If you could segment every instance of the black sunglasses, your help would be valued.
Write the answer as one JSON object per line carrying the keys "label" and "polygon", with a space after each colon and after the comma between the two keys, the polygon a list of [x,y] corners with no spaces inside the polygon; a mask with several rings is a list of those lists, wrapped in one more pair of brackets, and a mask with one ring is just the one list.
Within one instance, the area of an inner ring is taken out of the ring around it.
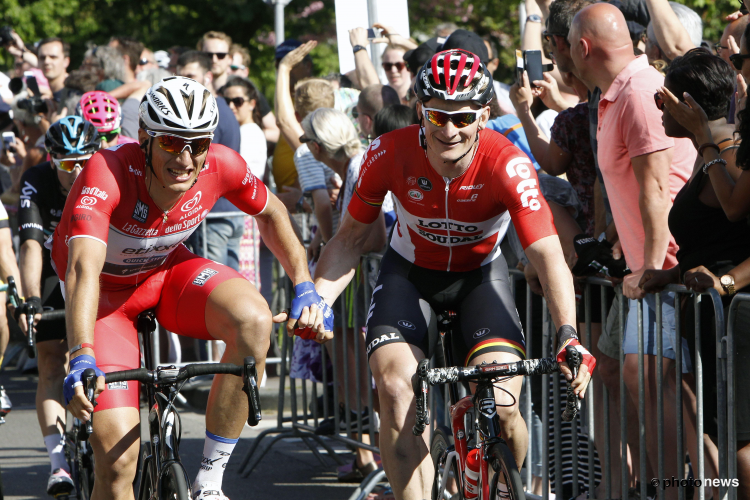
{"label": "black sunglasses", "polygon": [[218,52],[214,53],[210,52],[205,52],[205,54],[206,54],[210,57],[216,56],[218,60],[223,60],[228,54],[229,53],[223,52]]}
{"label": "black sunglasses", "polygon": [[560,33],[554,32],[550,32],[546,30],[544,30],[542,34],[543,38],[548,42],[553,43],[554,39],[551,37],[557,36],[561,36],[559,37],[566,38],[567,34]]}
{"label": "black sunglasses", "polygon": [[745,59],[750,59],[750,54],[743,55],[741,54],[732,54],[729,58],[736,70],[740,71],[742,70]]}
{"label": "black sunglasses", "polygon": [[721,45],[721,43],[719,42],[713,45],[715,52],[718,53],[722,50],[725,50],[729,48],[729,47]]}
{"label": "black sunglasses", "polygon": [[224,98],[228,105],[229,103],[233,104],[237,108],[241,107],[246,101],[247,100],[243,97],[239,96],[240,97],[230,98]]}

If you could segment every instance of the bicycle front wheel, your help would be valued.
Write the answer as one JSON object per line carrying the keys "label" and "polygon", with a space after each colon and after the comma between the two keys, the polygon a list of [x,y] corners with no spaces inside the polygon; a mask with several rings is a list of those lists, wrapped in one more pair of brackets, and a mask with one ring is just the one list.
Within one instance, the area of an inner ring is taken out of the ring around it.
{"label": "bicycle front wheel", "polygon": [[181,465],[177,463],[172,463],[163,473],[161,480],[159,489],[160,491],[159,500],[193,500],[185,473]]}
{"label": "bicycle front wheel", "polygon": [[490,464],[496,472],[491,483],[490,498],[494,500],[507,500],[507,498],[500,497],[497,493],[497,486],[501,479],[506,484],[510,500],[526,500],[523,485],[518,468],[512,453],[504,442],[500,442],[493,445],[489,450]]}
{"label": "bicycle front wheel", "polygon": [[[457,461],[454,460],[449,471],[445,471],[445,459],[451,445],[448,431],[438,427],[434,432],[430,447],[430,452],[433,464],[434,475],[431,500],[442,500],[449,498],[456,500],[463,500],[463,494],[459,487],[458,470]],[[439,488],[444,477],[444,488]]]}
{"label": "bicycle front wheel", "polygon": [[93,489],[94,477],[94,460],[92,451],[88,446],[84,447],[79,444],[76,452],[73,477],[76,485],[79,500],[89,500]]}

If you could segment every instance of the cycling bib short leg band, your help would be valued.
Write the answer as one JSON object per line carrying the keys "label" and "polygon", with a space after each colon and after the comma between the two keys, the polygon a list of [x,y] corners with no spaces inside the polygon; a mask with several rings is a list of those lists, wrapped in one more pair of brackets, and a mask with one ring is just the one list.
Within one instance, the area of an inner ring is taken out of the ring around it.
{"label": "cycling bib short leg band", "polygon": [[[164,270],[156,272],[137,285],[101,286],[98,316],[95,326],[95,353],[98,367],[105,372],[140,368],[140,351],[136,323],[137,315],[144,311],[155,308],[158,322],[169,331],[198,339],[213,340],[205,327],[205,311],[208,298],[214,288],[225,281],[236,278],[243,279],[237,272],[228,267],[197,256],[182,246],[175,250],[164,266]],[[97,399],[96,411],[124,407],[138,408],[140,384],[133,382],[122,382],[107,385],[106,389]]]}
{"label": "cycling bib short leg band", "polygon": [[466,272],[445,272],[426,269],[415,266],[390,248],[382,260],[381,269],[368,312],[366,346],[368,357],[376,350],[389,343],[404,342],[417,347],[427,356],[433,351],[436,336],[431,343],[429,332],[435,325],[434,310],[453,309],[459,313],[462,342],[455,342],[456,360],[467,364],[479,355],[491,352],[507,352],[515,354],[522,359],[526,357],[524,335],[509,285],[507,266],[504,259],[499,258],[475,270]]}

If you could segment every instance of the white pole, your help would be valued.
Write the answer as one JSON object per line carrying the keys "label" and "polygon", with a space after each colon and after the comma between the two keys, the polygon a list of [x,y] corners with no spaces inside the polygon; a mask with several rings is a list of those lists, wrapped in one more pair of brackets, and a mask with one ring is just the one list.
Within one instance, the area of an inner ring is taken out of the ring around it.
{"label": "white pole", "polygon": [[284,7],[287,2],[284,0],[275,0],[275,28],[276,42],[277,46],[282,43],[285,39],[284,26]]}

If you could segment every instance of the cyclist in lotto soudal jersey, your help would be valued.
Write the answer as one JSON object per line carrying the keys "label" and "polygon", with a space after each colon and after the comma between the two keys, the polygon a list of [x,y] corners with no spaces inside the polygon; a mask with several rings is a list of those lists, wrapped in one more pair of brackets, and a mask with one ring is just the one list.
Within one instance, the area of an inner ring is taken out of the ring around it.
{"label": "cyclist in lotto soudal jersey", "polygon": [[[154,308],[158,322],[170,331],[196,338],[222,340],[228,345],[222,361],[240,365],[245,356],[255,356],[262,374],[270,337],[272,315],[260,293],[234,270],[193,254],[183,244],[219,198],[224,197],[257,219],[261,233],[296,285],[290,316],[298,319],[299,328],[311,328],[322,340],[325,330],[332,330],[333,314],[316,292],[307,269],[305,250],[297,240],[284,205],[253,175],[241,156],[226,147],[210,144],[219,118],[215,99],[205,87],[186,77],[170,77],[149,88],[139,107],[139,143],[116,146],[93,155],[74,184],[51,242],[53,263],[60,278],[66,300],[70,370],[64,384],[64,395],[72,414],[87,421],[95,407],[84,396],[80,380],[84,369],[93,367],[98,374],[141,366],[135,320],[140,312]],[[96,466],[93,499],[132,499],[139,447],[139,385],[133,382],[105,388],[100,376],[92,442]],[[247,417],[247,405],[239,377],[219,375],[214,380],[206,413],[206,435],[202,464],[192,487],[197,500],[225,500],[221,488],[223,473]],[[291,318],[286,325],[291,332],[296,321]]]}
{"label": "cyclist in lotto soudal jersey", "polygon": [[[51,236],[61,219],[67,196],[75,180],[92,155],[100,148],[101,140],[94,125],[77,116],[67,116],[52,124],[45,134],[45,147],[53,159],[28,169],[21,178],[21,194],[18,213],[20,244],[19,262],[25,301],[17,316],[22,330],[28,335],[26,315],[30,306],[39,314],[43,308],[64,309],[65,305],[58,278],[52,267],[50,252],[43,246],[46,239]],[[37,415],[51,464],[51,473],[48,480],[47,493],[52,496],[71,495],[75,489],[65,455],[64,440],[66,413],[63,403],[62,385],[67,371],[67,356],[66,327],[64,318],[59,320],[47,320],[36,324],[36,341],[38,357]],[[36,315],[37,323],[42,315]]]}
{"label": "cyclist in lotto soudal jersey", "polygon": [[[412,435],[411,427],[415,417],[411,380],[419,360],[432,354],[427,331],[435,321],[433,309],[455,309],[459,314],[462,335],[457,362],[472,365],[487,361],[515,361],[525,358],[525,344],[500,244],[512,219],[530,261],[537,268],[558,333],[560,369],[570,376],[563,348],[571,344],[583,353],[584,364],[572,385],[582,398],[596,361],[577,342],[573,282],[554,228],[551,212],[539,189],[537,176],[530,159],[500,134],[486,129],[493,92],[492,77],[476,55],[459,49],[440,52],[424,65],[416,77],[415,88],[420,125],[392,132],[374,140],[363,159],[355,193],[338,232],[325,247],[316,269],[316,287],[329,304],[336,299],[351,278],[361,247],[388,191],[393,192],[398,220],[372,296],[367,325],[367,351],[380,398],[381,418],[380,448],[384,467],[397,499],[423,499],[431,496],[433,471],[425,438]],[[523,463],[528,441],[527,429],[517,407],[522,380],[517,377],[497,384],[504,389],[495,391],[503,435],[519,464]]]}

